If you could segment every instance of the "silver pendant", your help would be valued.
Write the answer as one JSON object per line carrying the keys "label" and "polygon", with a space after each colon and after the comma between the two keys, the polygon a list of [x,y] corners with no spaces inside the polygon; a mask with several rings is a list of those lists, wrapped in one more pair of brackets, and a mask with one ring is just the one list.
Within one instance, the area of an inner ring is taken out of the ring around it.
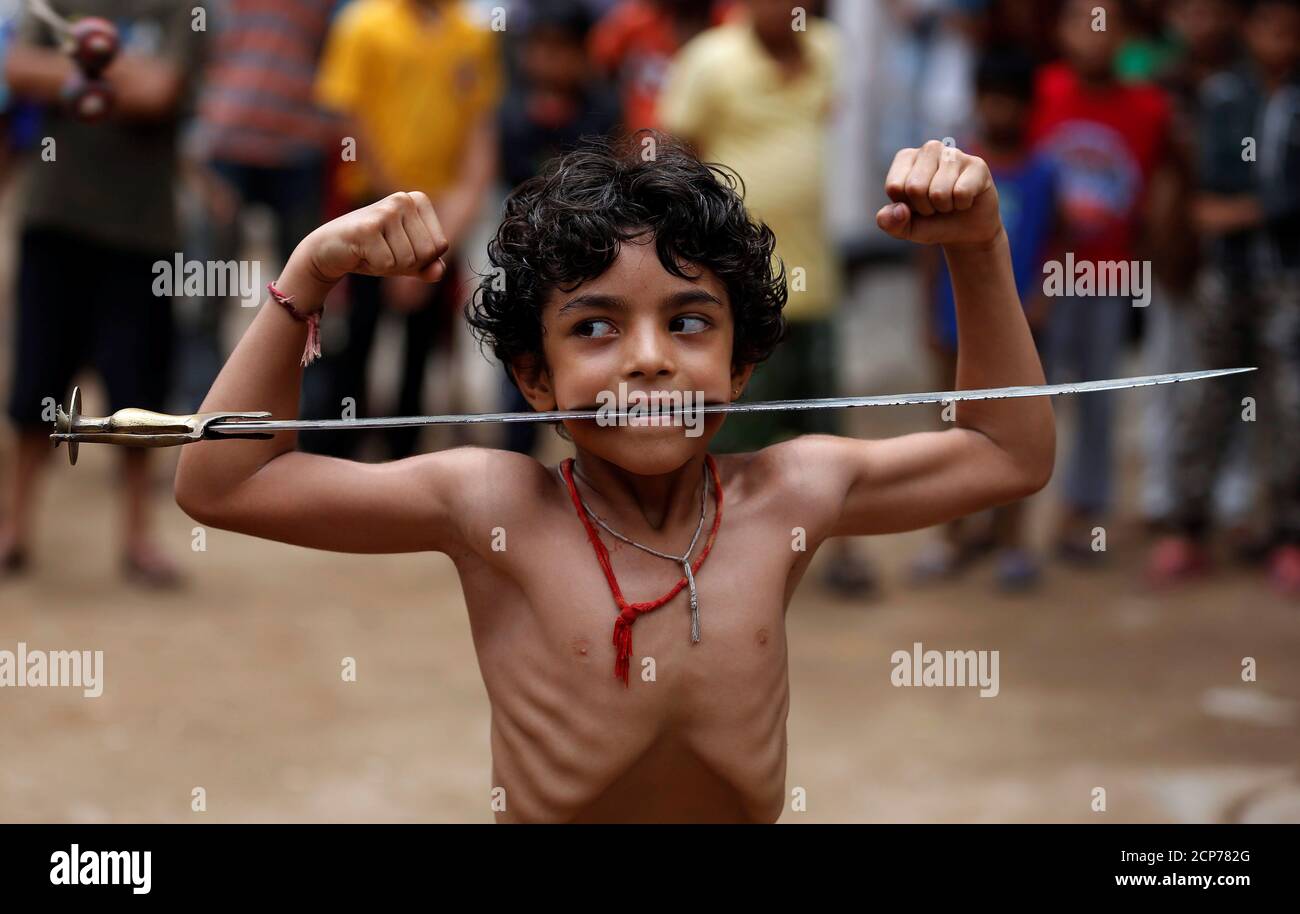
{"label": "silver pendant", "polygon": [[699,643],[701,639],[698,597],[694,578],[690,563],[689,561],[683,563],[689,591],[689,602],[691,617],[691,643]]}

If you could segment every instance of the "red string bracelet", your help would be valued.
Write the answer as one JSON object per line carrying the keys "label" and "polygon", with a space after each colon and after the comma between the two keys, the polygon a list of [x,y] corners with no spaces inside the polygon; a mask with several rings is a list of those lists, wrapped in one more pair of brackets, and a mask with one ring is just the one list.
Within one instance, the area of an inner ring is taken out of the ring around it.
{"label": "red string bracelet", "polygon": [[305,315],[293,306],[294,297],[282,294],[275,286],[273,282],[267,282],[267,290],[276,302],[284,307],[295,320],[307,323],[308,335],[301,362],[304,367],[309,365],[321,356],[319,327],[321,316],[325,310],[323,306],[317,311]]}

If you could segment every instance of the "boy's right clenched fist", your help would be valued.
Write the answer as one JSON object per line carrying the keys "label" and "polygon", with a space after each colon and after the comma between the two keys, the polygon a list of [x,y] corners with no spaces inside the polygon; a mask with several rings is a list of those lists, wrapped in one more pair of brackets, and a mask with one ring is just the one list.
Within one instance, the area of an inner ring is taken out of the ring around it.
{"label": "boy's right clenched fist", "polygon": [[448,242],[430,200],[422,191],[395,193],[373,204],[346,214],[319,227],[300,243],[293,257],[304,256],[313,273],[323,282],[334,283],[349,272],[377,276],[415,276],[427,282],[436,282],[445,275],[446,265],[440,258],[448,251]]}

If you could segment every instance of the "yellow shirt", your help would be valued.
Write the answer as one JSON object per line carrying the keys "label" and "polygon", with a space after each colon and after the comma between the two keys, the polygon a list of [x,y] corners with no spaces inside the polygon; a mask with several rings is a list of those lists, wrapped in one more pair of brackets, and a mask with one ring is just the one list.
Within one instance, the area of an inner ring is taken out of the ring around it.
{"label": "yellow shirt", "polygon": [[327,39],[317,77],[316,94],[319,104],[355,118],[372,149],[356,147],[356,161],[344,160],[340,178],[345,194],[360,199],[370,194],[361,158],[372,154],[389,178],[401,188],[438,194],[454,183],[460,170],[465,145],[474,125],[496,106],[502,88],[497,45],[493,32],[473,24],[458,2],[444,3],[435,18],[421,12],[414,0],[356,0],[341,10]]}
{"label": "yellow shirt", "polygon": [[753,216],[769,225],[777,238],[777,255],[785,264],[790,295],[784,314],[793,320],[827,317],[838,301],[841,279],[825,224],[824,164],[836,77],[839,37],[833,26],[819,19],[809,19],[806,32],[798,32],[806,65],[799,75],[789,80],[759,42],[748,22],[742,21],[708,30],[684,46],[671,68],[657,111],[664,128],[695,143],[703,160],[722,163],[744,179],[746,206]]}

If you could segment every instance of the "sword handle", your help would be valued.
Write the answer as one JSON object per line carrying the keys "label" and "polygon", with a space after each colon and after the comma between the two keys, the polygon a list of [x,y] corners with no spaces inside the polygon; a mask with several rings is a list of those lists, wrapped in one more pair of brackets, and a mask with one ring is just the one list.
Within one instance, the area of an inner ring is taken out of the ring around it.
{"label": "sword handle", "polygon": [[68,444],[70,464],[76,465],[79,443],[101,443],[141,447],[166,447],[182,445],[205,439],[221,438],[268,439],[274,436],[267,432],[238,433],[211,428],[214,423],[250,419],[268,419],[271,414],[265,411],[213,411],[184,415],[170,415],[132,407],[122,409],[106,417],[83,416],[80,412],[81,401],[79,388],[74,388],[67,411],[60,405],[56,411],[55,432],[50,436],[55,448],[61,441]]}

